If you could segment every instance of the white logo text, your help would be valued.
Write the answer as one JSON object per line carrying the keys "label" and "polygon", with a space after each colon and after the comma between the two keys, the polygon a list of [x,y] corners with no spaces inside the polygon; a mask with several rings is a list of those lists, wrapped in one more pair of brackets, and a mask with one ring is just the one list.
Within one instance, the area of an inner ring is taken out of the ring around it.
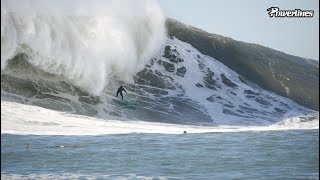
{"label": "white logo text", "polygon": [[271,7],[267,9],[268,13],[270,17],[313,17],[314,13],[314,11],[312,10],[303,10],[299,9],[291,10],[280,10],[280,8],[278,7]]}

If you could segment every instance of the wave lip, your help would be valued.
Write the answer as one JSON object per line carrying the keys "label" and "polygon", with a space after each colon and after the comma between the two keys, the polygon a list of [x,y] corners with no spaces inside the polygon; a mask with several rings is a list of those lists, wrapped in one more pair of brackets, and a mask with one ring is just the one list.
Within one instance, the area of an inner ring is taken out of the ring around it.
{"label": "wave lip", "polygon": [[52,4],[43,4],[33,7],[27,5],[26,11],[19,9],[13,12],[11,12],[18,4],[10,3],[1,9],[1,72],[4,70],[8,60],[21,53],[27,54],[29,63],[49,73],[63,76],[76,86],[94,95],[99,95],[108,83],[108,76],[115,75],[125,82],[132,81],[132,76],[141,69],[148,60],[156,53],[160,50],[166,38],[165,19],[159,6],[156,1],[140,1],[139,6],[130,1],[121,1],[121,5],[115,2],[103,3],[92,3],[90,7],[93,13],[88,16],[78,16],[59,14],[59,9],[56,8],[45,13],[42,10],[47,8]]}

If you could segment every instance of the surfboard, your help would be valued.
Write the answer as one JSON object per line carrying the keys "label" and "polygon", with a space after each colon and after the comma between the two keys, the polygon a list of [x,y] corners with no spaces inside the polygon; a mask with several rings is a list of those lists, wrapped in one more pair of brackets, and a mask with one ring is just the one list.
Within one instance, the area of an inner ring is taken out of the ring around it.
{"label": "surfboard", "polygon": [[113,99],[113,102],[119,105],[127,107],[134,107],[139,105],[137,102],[133,101],[124,100],[118,99]]}

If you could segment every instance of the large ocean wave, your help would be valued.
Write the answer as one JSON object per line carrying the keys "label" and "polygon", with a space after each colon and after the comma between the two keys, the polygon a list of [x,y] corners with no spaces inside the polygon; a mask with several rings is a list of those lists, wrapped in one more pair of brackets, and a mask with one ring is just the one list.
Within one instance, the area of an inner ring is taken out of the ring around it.
{"label": "large ocean wave", "polygon": [[[146,64],[142,70],[133,76],[134,83],[126,83],[116,76],[109,77],[109,83],[103,90],[100,96],[93,96],[71,84],[63,78],[43,71],[29,63],[24,55],[20,55],[8,61],[7,69],[2,71],[2,87],[1,98],[5,101],[12,101],[46,108],[79,115],[84,115],[102,119],[135,120],[192,125],[210,125],[255,126],[268,126],[281,123],[285,127],[310,127],[310,121],[316,128],[318,121],[318,112],[306,108],[290,100],[263,89],[239,75],[220,62],[208,56],[202,54],[190,45],[175,38],[167,39],[166,46],[162,48],[163,54],[156,55]],[[124,85],[128,92],[124,98],[139,104],[136,106],[124,106],[115,102],[115,92],[120,85]]]}
{"label": "large ocean wave", "polygon": [[[34,66],[46,72],[61,76],[65,78],[74,85],[93,95],[99,95],[107,84],[110,76],[115,75],[125,82],[132,82],[133,75],[143,68],[144,64],[161,48],[165,40],[165,19],[159,6],[156,1],[146,1],[140,2],[140,7],[131,1],[109,1],[107,2],[91,3],[91,14],[86,16],[77,14],[78,16],[61,14],[57,8],[49,8],[53,3],[41,3],[34,7],[27,3],[19,4],[19,8],[25,4],[25,8],[15,11],[11,11],[13,5],[9,3],[9,5],[2,3],[1,16],[1,66],[3,71],[6,67],[8,62],[7,61],[22,53],[26,55],[26,60]],[[77,12],[76,6],[72,11]]]}
{"label": "large ocean wave", "polygon": [[[234,71],[217,59],[203,54],[189,44],[174,37],[170,38],[166,36],[165,20],[160,8],[155,1],[140,1],[139,7],[130,1],[121,1],[121,5],[113,0],[105,3],[93,5],[89,9],[98,9],[89,15],[64,15],[56,11],[43,11],[43,6],[29,7],[19,12],[12,12],[7,4],[1,11],[1,105],[5,110],[2,114],[3,132],[23,134],[92,134],[141,132],[160,133],[181,133],[185,128],[190,132],[221,132],[254,130],[313,129],[319,127],[319,112],[304,107],[286,98],[264,89]],[[115,92],[120,85],[124,85],[127,92],[124,99],[135,102],[136,106],[124,106],[115,102]],[[120,120],[107,123],[104,120]]]}

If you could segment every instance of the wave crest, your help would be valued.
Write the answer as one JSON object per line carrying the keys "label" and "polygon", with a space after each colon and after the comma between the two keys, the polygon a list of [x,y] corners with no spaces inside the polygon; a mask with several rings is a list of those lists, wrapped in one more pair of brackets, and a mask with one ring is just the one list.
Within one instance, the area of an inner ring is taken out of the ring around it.
{"label": "wave crest", "polygon": [[[8,5],[1,10],[1,71],[4,70],[8,60],[20,53],[25,53],[28,57],[28,61],[33,65],[47,72],[63,76],[75,85],[88,92],[94,95],[99,95],[104,88],[108,83],[108,78],[115,75],[125,82],[130,82],[134,74],[142,69],[146,62],[156,53],[161,49],[166,38],[165,19],[159,6],[156,1],[140,1],[139,6],[130,1],[121,1],[121,5],[113,1],[110,1],[102,3],[92,3],[90,7],[93,14],[86,16],[62,15],[56,12],[57,8],[49,12],[42,11],[47,8],[36,6],[33,10],[30,6],[26,11],[11,12],[14,5]],[[40,6],[49,6],[49,4],[44,5]]]}

